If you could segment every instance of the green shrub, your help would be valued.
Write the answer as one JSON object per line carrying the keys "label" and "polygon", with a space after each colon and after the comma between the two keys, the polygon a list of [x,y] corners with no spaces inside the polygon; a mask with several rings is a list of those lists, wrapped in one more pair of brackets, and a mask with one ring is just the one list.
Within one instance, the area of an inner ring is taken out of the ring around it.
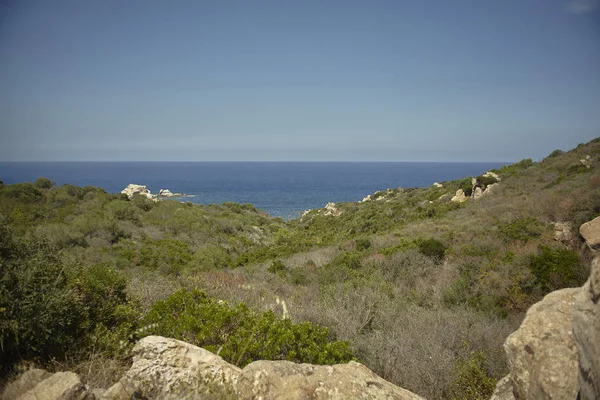
{"label": "green shrub", "polygon": [[40,177],[34,182],[34,186],[40,189],[51,189],[55,184],[56,183],[47,178]]}
{"label": "green shrub", "polygon": [[493,176],[485,176],[481,175],[476,178],[478,183],[484,187],[497,183],[499,181]]}
{"label": "green shrub", "polygon": [[359,238],[355,240],[356,251],[362,251],[367,249],[371,247],[371,241],[367,238]]}
{"label": "green shrub", "polygon": [[553,248],[546,246],[540,246],[538,254],[530,256],[528,262],[528,266],[536,280],[536,282],[545,293],[554,290],[566,287],[577,286],[582,283],[577,280],[579,270],[582,268],[578,253],[571,250],[562,248]]}
{"label": "green shrub", "polygon": [[517,219],[505,225],[499,227],[499,230],[505,241],[518,240],[525,241],[525,242],[533,238],[540,237],[545,230],[548,229],[547,225],[542,223],[533,217],[526,217]]}
{"label": "green shrub", "polygon": [[422,240],[417,242],[418,247],[420,252],[425,255],[433,258],[437,261],[440,261],[444,258],[447,247],[441,242],[433,238]]}
{"label": "green shrub", "polygon": [[157,324],[153,333],[186,341],[220,354],[227,361],[242,367],[255,360],[288,360],[300,363],[325,364],[329,365],[351,361],[353,355],[348,343],[332,340],[328,329],[309,323],[294,324],[288,319],[280,319],[271,312],[254,313],[244,304],[233,306],[210,298],[203,292],[196,290],[181,290],[170,296],[167,300],[158,302],[153,306],[145,320],[146,325]]}
{"label": "green shrub", "polygon": [[546,157],[549,158],[554,158],[559,156],[565,153],[563,152],[565,151],[559,150],[561,149],[557,149],[553,151]]}
{"label": "green shrub", "polygon": [[11,185],[4,186],[0,192],[0,196],[13,199],[23,203],[33,203],[38,202],[43,199],[43,193],[36,187],[30,183],[19,183]]}
{"label": "green shrub", "polygon": [[495,378],[488,376],[484,366],[485,356],[483,352],[472,352],[468,360],[460,360],[456,363],[454,371],[455,376],[455,380],[452,386],[451,393],[451,399],[456,400],[486,400],[490,398],[494,391],[497,380]]}
{"label": "green shrub", "polygon": [[[58,252],[44,242],[36,241],[31,242],[15,241],[0,234],[3,238],[0,244],[0,335],[0,364],[8,368],[20,359],[36,359],[44,361],[54,358],[62,359],[68,355],[76,356],[86,351],[87,346],[93,345],[98,349],[102,347],[93,334],[101,327],[108,331],[117,330],[122,323],[133,328],[136,318],[136,312],[127,302],[123,278],[113,269],[103,265],[81,268],[64,264],[58,256]],[[10,232],[5,227],[0,229],[2,234]]]}
{"label": "green shrub", "polygon": [[270,265],[267,270],[271,273],[275,274],[278,273],[282,273],[286,271],[286,268],[282,261],[278,260],[274,260]]}
{"label": "green shrub", "polygon": [[462,189],[466,196],[471,196],[473,188],[472,183],[472,177],[468,177],[463,179],[459,182],[459,189]]}

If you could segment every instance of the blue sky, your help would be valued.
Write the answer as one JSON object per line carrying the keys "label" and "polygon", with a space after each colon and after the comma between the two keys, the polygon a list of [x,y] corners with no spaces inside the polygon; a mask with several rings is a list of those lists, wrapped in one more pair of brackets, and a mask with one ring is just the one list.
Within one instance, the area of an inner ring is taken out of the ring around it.
{"label": "blue sky", "polygon": [[528,157],[539,160],[557,148],[566,150],[600,136],[600,0],[453,0],[335,1],[134,0],[10,1],[0,2],[0,161],[23,160],[284,160],[427,161],[514,161]]}

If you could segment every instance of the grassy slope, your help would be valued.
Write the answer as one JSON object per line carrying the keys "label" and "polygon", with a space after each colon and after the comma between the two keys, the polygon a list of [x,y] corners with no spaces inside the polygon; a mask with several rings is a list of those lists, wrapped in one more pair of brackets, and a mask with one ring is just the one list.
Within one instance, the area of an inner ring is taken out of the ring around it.
{"label": "grassy slope", "polygon": [[95,188],[59,187],[45,190],[31,185],[10,185],[0,189],[0,215],[16,237],[26,240],[34,238],[48,240],[64,262],[87,266],[99,264],[111,265],[127,276],[129,295],[139,300],[144,311],[180,287],[204,289],[212,295],[235,303],[243,301],[255,309],[281,311],[277,298],[286,301],[292,320],[316,322],[330,328],[338,338],[350,341],[359,359],[382,377],[428,398],[464,397],[467,390],[471,399],[487,395],[493,383],[485,377],[499,378],[507,372],[501,343],[518,325],[525,310],[551,289],[582,283],[586,276],[587,256],[578,237],[566,244],[555,242],[551,222],[571,222],[574,227],[600,214],[600,175],[595,167],[587,170],[578,161],[589,153],[596,161],[600,156],[600,143],[592,142],[533,165],[523,162],[498,171],[502,181],[493,195],[459,205],[448,200],[465,181],[443,182],[444,187],[383,192],[384,200],[337,205],[344,212],[338,218],[313,211],[302,219],[286,222],[266,215],[248,205],[203,206],[165,201],[156,204],[141,198],[130,201]]}

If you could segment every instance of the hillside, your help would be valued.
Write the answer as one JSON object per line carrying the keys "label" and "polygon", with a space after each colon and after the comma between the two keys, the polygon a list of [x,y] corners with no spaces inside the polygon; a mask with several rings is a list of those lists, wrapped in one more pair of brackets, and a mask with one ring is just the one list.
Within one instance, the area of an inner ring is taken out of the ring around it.
{"label": "hillside", "polygon": [[[519,326],[527,309],[552,290],[583,285],[588,276],[591,257],[576,229],[600,214],[600,139],[566,152],[556,151],[538,163],[527,160],[493,171],[500,179],[488,176],[472,177],[419,189],[401,188],[379,192],[362,202],[331,205],[288,222],[267,215],[248,204],[199,205],[109,194],[95,187],[56,186],[48,180],[0,186],[0,308],[1,373],[6,380],[23,362],[33,362],[51,369],[70,368],[80,373],[92,385],[108,387],[129,367],[129,351],[137,339],[151,333],[183,340],[217,352],[226,360],[241,367],[257,359],[282,359],[328,365],[356,358],[386,380],[429,399],[447,398],[470,399],[489,398],[497,380],[508,374],[502,343]],[[451,200],[459,190],[484,195],[461,202]]]}

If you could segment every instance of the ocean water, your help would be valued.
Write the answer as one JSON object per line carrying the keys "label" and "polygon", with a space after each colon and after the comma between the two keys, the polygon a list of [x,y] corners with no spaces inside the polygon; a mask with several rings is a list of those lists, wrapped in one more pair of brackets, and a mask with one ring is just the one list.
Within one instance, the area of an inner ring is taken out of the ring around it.
{"label": "ocean water", "polygon": [[146,185],[154,194],[163,189],[186,194],[181,200],[202,204],[220,204],[225,202],[250,203],[272,215],[287,219],[296,218],[304,210],[324,207],[327,202],[359,201],[367,195],[379,190],[401,187],[425,187],[443,181],[478,175],[506,164],[497,162],[478,163],[386,162],[377,163],[361,162],[0,162],[0,180],[7,184],[28,181],[32,182],[39,177],[46,177],[59,184],[88,185],[99,186],[112,193],[118,193],[130,183]]}

